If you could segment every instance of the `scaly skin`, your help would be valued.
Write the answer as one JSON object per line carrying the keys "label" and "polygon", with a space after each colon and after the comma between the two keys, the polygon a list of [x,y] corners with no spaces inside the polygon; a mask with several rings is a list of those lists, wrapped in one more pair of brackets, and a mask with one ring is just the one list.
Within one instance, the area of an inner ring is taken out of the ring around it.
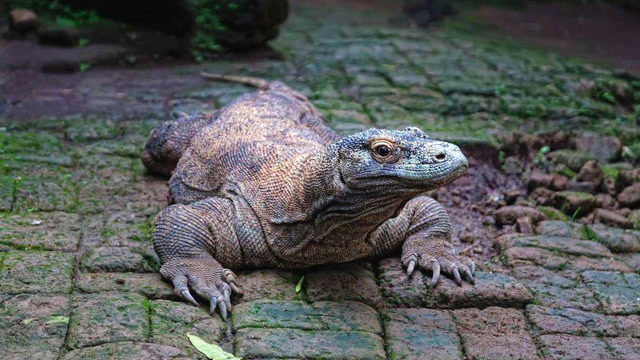
{"label": "scaly skin", "polygon": [[417,268],[432,272],[432,285],[436,284],[441,272],[452,276],[461,285],[461,277],[473,283],[474,264],[470,259],[456,256],[450,243],[452,228],[444,208],[434,200],[420,194],[455,180],[467,170],[467,160],[456,145],[432,140],[416,127],[399,131],[371,129],[341,139],[323,123],[320,115],[305,97],[278,82],[263,84],[257,92],[243,95],[219,111],[215,117],[204,116],[211,121],[185,122],[184,131],[180,125],[153,131],[145,155],[154,162],[144,161],[150,170],[166,174],[177,155],[180,159],[170,181],[170,206],[157,215],[154,246],[162,262],[161,274],[173,283],[177,294],[196,305],[190,290],[210,301],[211,313],[217,308],[225,319],[231,308],[230,296],[232,291],[241,292],[232,270],[247,268],[303,268],[319,264],[345,262],[384,255],[402,246],[402,262],[410,275]]}

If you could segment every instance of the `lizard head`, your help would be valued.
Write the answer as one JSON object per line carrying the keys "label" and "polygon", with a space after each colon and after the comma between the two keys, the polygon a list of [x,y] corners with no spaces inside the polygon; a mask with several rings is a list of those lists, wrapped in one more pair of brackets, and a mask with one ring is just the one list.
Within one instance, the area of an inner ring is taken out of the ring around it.
{"label": "lizard head", "polygon": [[456,145],[431,139],[421,129],[410,127],[400,131],[377,129],[371,129],[345,137],[337,143],[338,147],[339,169],[343,181],[350,189],[365,189],[375,187],[398,188],[407,190],[426,191],[448,184],[461,176],[466,172],[468,165],[467,159]]}

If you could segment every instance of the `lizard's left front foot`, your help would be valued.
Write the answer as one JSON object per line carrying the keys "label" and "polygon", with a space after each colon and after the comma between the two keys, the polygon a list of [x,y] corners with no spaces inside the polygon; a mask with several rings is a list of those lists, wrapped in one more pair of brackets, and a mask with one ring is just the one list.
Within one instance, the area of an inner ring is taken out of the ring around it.
{"label": "lizard's left front foot", "polygon": [[472,260],[464,256],[456,256],[452,245],[447,240],[434,240],[430,241],[425,241],[405,243],[403,247],[402,263],[407,269],[407,273],[410,277],[417,265],[424,270],[432,270],[432,280],[428,286],[434,287],[437,283],[441,272],[452,276],[458,285],[462,285],[462,277],[470,283],[475,284],[473,276],[475,269],[475,265]]}

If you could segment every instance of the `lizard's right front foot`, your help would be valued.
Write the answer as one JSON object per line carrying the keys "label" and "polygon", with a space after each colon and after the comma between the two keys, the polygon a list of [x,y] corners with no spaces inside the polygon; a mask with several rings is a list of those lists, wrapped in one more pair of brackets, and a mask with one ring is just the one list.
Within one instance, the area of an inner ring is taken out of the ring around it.
{"label": "lizard's right front foot", "polygon": [[223,268],[217,261],[211,258],[197,258],[193,259],[176,259],[168,261],[162,265],[160,272],[164,277],[170,280],[174,286],[174,292],[179,296],[197,306],[199,306],[198,302],[192,296],[189,289],[193,290],[201,297],[209,300],[211,315],[215,312],[216,308],[220,311],[221,317],[226,321],[229,313],[232,308],[230,297],[232,291],[242,295],[242,290],[237,284],[237,277],[231,270]]}

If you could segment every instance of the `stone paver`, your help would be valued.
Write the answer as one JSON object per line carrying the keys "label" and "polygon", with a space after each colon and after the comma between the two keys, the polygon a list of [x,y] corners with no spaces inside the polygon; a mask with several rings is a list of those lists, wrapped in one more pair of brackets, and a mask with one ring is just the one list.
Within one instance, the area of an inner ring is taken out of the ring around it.
{"label": "stone paver", "polygon": [[151,338],[153,342],[161,344],[168,345],[184,350],[187,354],[191,355],[198,352],[191,345],[186,335],[188,333],[195,335],[210,343],[217,343],[221,341],[225,334],[226,326],[219,316],[213,317],[207,312],[206,307],[197,308],[189,304],[181,302],[163,300],[151,301],[150,308],[151,315],[150,318]]}
{"label": "stone paver", "polygon": [[527,326],[524,315],[520,310],[491,307],[484,310],[472,309],[455,310],[454,313],[466,354],[468,359],[491,359],[495,360],[504,359],[539,359],[534,342],[527,330]]}
{"label": "stone paver", "polygon": [[163,280],[159,273],[139,274],[141,273],[80,273],[76,283],[77,288],[80,292],[96,294],[95,296],[101,296],[97,293],[108,292],[113,292],[138,293],[152,299],[178,299],[174,293],[171,285]]}
{"label": "stone paver", "polygon": [[67,353],[61,359],[68,360],[99,359],[100,360],[114,359],[123,360],[151,359],[160,359],[183,360],[189,359],[188,354],[184,351],[174,347],[149,343],[118,342],[99,345],[98,346],[74,350]]}
{"label": "stone paver", "polygon": [[72,286],[72,275],[74,263],[74,254],[58,252],[48,252],[36,251],[32,252],[22,251],[10,251],[5,253],[0,253],[0,293],[11,294],[34,293],[70,293]]}
{"label": "stone paver", "polygon": [[427,360],[432,359],[453,360],[462,359],[460,340],[456,332],[456,326],[448,311],[424,309],[394,309],[385,314],[388,318],[385,322],[385,332],[387,340],[387,355],[390,360],[404,359],[409,360]]}
{"label": "stone paver", "polygon": [[26,216],[20,215],[15,215],[7,216],[0,224],[0,249],[6,246],[8,250],[12,248],[29,250],[34,249],[65,251],[76,251],[80,240],[80,228],[78,223],[79,215],[60,212],[54,212],[50,213],[32,213]]}
{"label": "stone paver", "polygon": [[247,328],[237,331],[235,339],[235,347],[236,355],[245,358],[321,358],[331,360],[346,360],[350,359],[377,360],[386,358],[383,343],[383,339],[373,333],[356,331],[348,332],[322,331],[309,331],[285,328],[277,329],[267,329]]}
{"label": "stone paver", "polygon": [[491,273],[477,272],[475,277],[477,286],[472,286],[466,283],[459,287],[453,280],[447,279],[433,289],[427,290],[426,303],[428,307],[451,308],[476,307],[481,308],[491,306],[514,307],[523,307],[534,299],[527,288],[512,277],[508,275]]}
{"label": "stone paver", "polygon": [[149,336],[149,302],[145,297],[134,294],[125,294],[113,293],[111,294],[102,294],[98,296],[90,295],[74,296],[69,323],[69,333],[67,339],[67,348],[74,349],[88,347],[111,342],[124,341],[146,341]]}
{"label": "stone paver", "polygon": [[56,359],[59,350],[64,344],[69,318],[69,302],[68,295],[57,295],[53,296],[41,295],[18,295],[0,301],[0,348],[4,351],[0,351],[0,359],[30,359],[35,355],[39,359]]}
{"label": "stone paver", "polygon": [[300,301],[284,301],[263,300],[240,304],[236,307],[233,316],[234,330],[246,328],[292,328],[304,330],[326,330],[347,332],[352,331],[365,331],[380,335],[382,331],[377,312],[368,306],[358,302],[317,302],[310,305]]}
{"label": "stone paver", "polygon": [[555,334],[553,335],[546,335],[540,336],[540,340],[544,347],[543,353],[547,359],[560,360],[602,360],[615,359],[616,357],[610,353],[608,346],[605,342],[597,338],[568,335]]}
{"label": "stone paver", "polygon": [[380,306],[382,301],[380,291],[378,287],[374,273],[370,268],[370,264],[349,264],[351,265],[333,267],[312,272],[306,275],[306,295],[310,301],[333,300],[350,300],[363,302],[375,307]]}
{"label": "stone paver", "polygon": [[[640,352],[640,256],[640,232],[572,221],[539,221],[531,235],[515,234],[507,224],[498,237],[468,245],[456,227],[454,241],[456,252],[475,253],[477,285],[457,285],[443,274],[439,285],[429,289],[430,271],[407,276],[397,256],[303,270],[250,269],[237,272],[245,294],[231,298],[234,306],[229,327],[218,316],[180,300],[169,283],[161,279],[152,243],[154,216],[167,205],[167,181],[146,174],[138,157],[151,129],[178,111],[192,113],[221,107],[251,89],[242,85],[204,81],[197,74],[202,70],[281,80],[308,96],[334,130],[343,135],[373,127],[420,126],[433,137],[456,142],[469,154],[471,167],[488,168],[498,155],[504,136],[518,130],[525,144],[528,133],[563,130],[615,133],[631,151],[637,151],[637,109],[617,101],[618,89],[629,99],[639,99],[637,79],[573,59],[567,59],[488,35],[473,25],[450,22],[428,32],[389,25],[389,11],[335,7],[297,2],[280,36],[270,44],[284,59],[250,59],[128,69],[92,69],[85,73],[52,76],[12,68],[0,84],[2,90],[0,108],[0,359],[169,359],[204,358],[186,339],[189,332],[247,359],[632,359]],[[603,197],[563,191],[548,198],[567,213],[549,217],[563,220],[596,205]],[[453,193],[449,187],[440,200],[453,211],[491,217],[497,192],[468,210],[457,201],[477,194]],[[548,164],[571,175],[593,156],[588,154],[553,147]],[[482,174],[485,179],[470,176],[461,180],[493,185],[492,173]],[[503,164],[523,168],[518,158],[509,155]],[[608,183],[619,192],[628,174]],[[304,274],[305,280],[299,293],[294,288]],[[522,197],[507,205],[524,205]],[[575,188],[587,185],[568,181]],[[489,220],[482,225],[495,230]]]}

